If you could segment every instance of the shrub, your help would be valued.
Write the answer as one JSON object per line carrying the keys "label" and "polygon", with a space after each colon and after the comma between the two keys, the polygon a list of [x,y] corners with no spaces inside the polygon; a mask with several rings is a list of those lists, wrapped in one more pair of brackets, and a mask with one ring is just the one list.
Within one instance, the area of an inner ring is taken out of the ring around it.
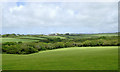
{"label": "shrub", "polygon": [[82,38],[84,39],[80,38],[65,39],[55,38],[48,38],[41,40],[38,42],[30,42],[26,43],[18,42],[8,42],[2,43],[2,51],[9,54],[29,54],[37,52],[43,50],[49,50],[61,48],[73,47],[77,46],[75,47],[88,46],[116,46],[120,45],[120,42],[118,42],[118,37],[113,36],[111,37],[104,37],[103,35],[103,37],[87,38]]}

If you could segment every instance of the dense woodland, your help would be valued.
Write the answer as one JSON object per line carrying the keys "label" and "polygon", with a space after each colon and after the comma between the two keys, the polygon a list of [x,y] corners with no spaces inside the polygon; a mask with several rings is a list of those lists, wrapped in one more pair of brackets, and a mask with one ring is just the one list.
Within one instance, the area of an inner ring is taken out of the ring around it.
{"label": "dense woodland", "polygon": [[[34,53],[45,50],[49,50],[61,48],[76,47],[80,47],[95,46],[119,46],[120,44],[118,41],[118,38],[120,37],[109,34],[109,36],[107,35],[101,36],[97,35],[99,36],[95,36],[98,34],[71,34],[67,33],[65,34],[58,34],[42,35],[44,34],[38,35],[28,35],[12,34],[6,34],[2,35],[1,34],[2,38],[12,38],[27,39],[36,40],[38,41],[30,42],[24,42],[20,41],[16,42],[2,42],[2,49],[3,53],[12,54],[29,54]],[[32,37],[37,37],[35,38],[30,38]],[[37,39],[39,38],[44,38],[42,39]],[[23,38],[24,37],[26,38]]]}

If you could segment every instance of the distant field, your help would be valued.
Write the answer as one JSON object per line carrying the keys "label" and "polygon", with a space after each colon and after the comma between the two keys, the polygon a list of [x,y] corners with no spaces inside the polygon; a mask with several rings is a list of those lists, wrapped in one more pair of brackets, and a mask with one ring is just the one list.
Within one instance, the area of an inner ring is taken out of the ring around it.
{"label": "distant field", "polygon": [[[100,34],[83,34],[76,36],[72,36],[68,35],[67,37],[67,35],[59,36],[41,36],[37,37],[33,36],[21,36],[13,38],[6,37],[0,38],[0,41],[1,39],[3,43],[6,42],[19,42],[20,41],[25,42],[29,42],[36,41],[48,38],[57,38],[64,39],[68,38],[71,39],[69,38],[73,39],[77,38],[75,39],[84,38],[90,38],[94,37],[107,36],[118,36],[118,34],[116,33],[102,33]],[[0,42],[1,44],[1,40]]]}
{"label": "distant field", "polygon": [[116,33],[105,33],[101,34],[93,34],[93,36],[118,36],[118,34]]}
{"label": "distant field", "polygon": [[118,36],[118,34],[116,33],[102,33],[98,34],[82,34],[78,36],[66,36],[64,37],[75,38],[73,39],[78,38],[76,39],[81,38],[90,38],[95,37],[108,36]]}
{"label": "distant field", "polygon": [[2,55],[3,59],[3,70],[117,70],[118,66],[118,47],[116,46],[111,46],[107,47],[74,47],[58,49],[53,50],[41,51],[38,53],[31,54],[27,55],[22,55],[8,54],[4,54]]}
{"label": "distant field", "polygon": [[37,40],[24,39],[14,38],[0,38],[4,44],[4,42],[17,42],[21,41],[22,42],[26,42],[37,41]]}
{"label": "distant field", "polygon": [[45,38],[39,37],[34,37],[24,36],[22,37],[18,37],[21,39],[27,39],[36,40],[40,40]]}
{"label": "distant field", "polygon": [[59,36],[44,36],[42,37],[49,38],[58,38],[65,39],[65,37]]}
{"label": "distant field", "polygon": [[[15,38],[10,38],[4,37],[6,38],[0,38],[0,43],[3,42],[3,43],[6,42],[20,42],[18,41],[25,42],[29,42],[41,40],[47,38],[58,38],[65,39],[65,37],[57,36],[46,36],[38,37],[34,37],[30,36],[32,37],[28,36],[24,36]],[[1,40],[2,40],[2,41],[1,42]]]}

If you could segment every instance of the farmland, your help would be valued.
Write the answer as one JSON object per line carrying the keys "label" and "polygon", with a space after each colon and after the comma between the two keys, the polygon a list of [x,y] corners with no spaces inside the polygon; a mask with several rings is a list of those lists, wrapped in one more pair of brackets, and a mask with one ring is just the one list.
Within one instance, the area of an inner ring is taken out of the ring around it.
{"label": "farmland", "polygon": [[17,37],[12,36],[14,37],[6,37],[0,38],[1,41],[2,39],[2,43],[5,42],[19,42],[20,41],[25,42],[29,42],[36,41],[47,38],[59,38],[64,39],[69,38],[73,39],[72,38],[76,39],[74,38],[90,38],[95,37],[108,36],[118,36],[118,33],[102,33],[98,34],[81,34],[75,35],[77,34],[73,35],[75,34],[68,35],[64,35],[54,36],[45,36],[47,35],[43,36],[37,35],[30,35],[32,36],[27,35],[29,36],[25,35]]}
{"label": "farmland", "polygon": [[15,34],[10,34],[2,35],[2,49],[3,53],[12,54],[27,54],[36,53],[40,51],[46,50],[50,50],[62,48],[75,47],[81,47],[98,46],[117,46],[119,45],[118,40],[118,38],[117,33],[111,34],[70,34],[66,33],[68,34],[51,35],[19,35],[19,36]]}
{"label": "farmland", "polygon": [[118,41],[118,33],[110,33],[92,34],[70,34],[66,33],[68,34],[64,34],[54,35],[56,34],[48,35],[22,35],[10,34],[2,35],[2,39],[1,37],[2,43],[2,49],[3,53],[2,57],[3,61],[2,65],[3,70],[117,70],[118,66],[118,47],[120,44]]}
{"label": "farmland", "polygon": [[25,42],[29,42],[36,41],[38,40],[33,40],[25,39],[13,38],[2,38],[2,42],[4,43],[5,42],[18,42],[20,41]]}
{"label": "farmland", "polygon": [[3,54],[3,70],[117,70],[118,62],[118,47],[114,46],[110,47],[73,47],[60,49],[44,51],[38,53],[27,55],[21,55],[7,54]]}

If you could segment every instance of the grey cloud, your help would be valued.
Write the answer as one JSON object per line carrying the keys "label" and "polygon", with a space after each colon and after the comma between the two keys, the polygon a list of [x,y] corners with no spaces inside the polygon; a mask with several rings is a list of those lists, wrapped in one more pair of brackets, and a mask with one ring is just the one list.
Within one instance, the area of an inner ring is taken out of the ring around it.
{"label": "grey cloud", "polygon": [[[102,2],[100,3],[89,2],[83,3],[74,3],[76,2],[68,3],[62,2],[60,3],[25,3],[25,5],[22,5],[18,7],[15,3],[8,3],[3,5],[4,9],[3,10],[3,33],[9,32],[10,33],[14,32],[19,33],[28,33],[32,32],[39,33],[44,33],[57,32],[63,32],[63,33],[67,31],[72,32],[88,32],[92,33],[97,32],[115,32],[118,30],[117,25],[118,27],[117,14],[117,3],[107,3],[109,2],[103,3]],[[49,29],[50,31],[48,31]],[[63,30],[60,30],[61,29]]]}

